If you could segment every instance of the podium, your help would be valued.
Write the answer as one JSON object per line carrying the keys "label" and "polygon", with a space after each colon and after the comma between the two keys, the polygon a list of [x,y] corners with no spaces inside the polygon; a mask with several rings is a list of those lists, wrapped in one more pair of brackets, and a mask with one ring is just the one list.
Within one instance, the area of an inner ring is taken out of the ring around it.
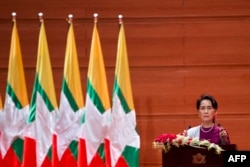
{"label": "podium", "polygon": [[[221,154],[217,154],[216,155],[215,150],[209,150],[201,148],[196,148],[188,146],[182,146],[178,148],[177,147],[173,147],[167,153],[163,152],[162,153],[162,167],[223,167],[223,153],[224,151],[221,152]],[[221,145],[221,148],[225,150],[236,150],[236,146],[235,144],[231,144],[229,145]]]}

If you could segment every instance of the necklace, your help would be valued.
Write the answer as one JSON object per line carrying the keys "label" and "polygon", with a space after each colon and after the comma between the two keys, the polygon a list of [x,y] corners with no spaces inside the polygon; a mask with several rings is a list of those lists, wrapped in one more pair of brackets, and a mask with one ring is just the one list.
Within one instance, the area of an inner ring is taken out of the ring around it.
{"label": "necklace", "polygon": [[201,124],[200,129],[200,130],[205,133],[207,133],[211,131],[213,129],[214,125],[213,123],[212,127],[207,130],[204,130]]}

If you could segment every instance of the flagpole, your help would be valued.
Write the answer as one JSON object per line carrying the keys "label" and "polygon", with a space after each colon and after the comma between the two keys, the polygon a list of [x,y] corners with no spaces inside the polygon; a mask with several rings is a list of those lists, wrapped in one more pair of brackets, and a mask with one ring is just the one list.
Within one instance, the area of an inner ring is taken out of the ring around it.
{"label": "flagpole", "polygon": [[73,16],[74,15],[70,14],[69,13],[68,18],[67,20],[69,24],[71,24],[73,20]]}
{"label": "flagpole", "polygon": [[41,12],[39,13],[38,14],[40,22],[43,22],[43,13]]}
{"label": "flagpole", "polygon": [[16,20],[16,12],[12,12],[12,21],[15,22]]}
{"label": "flagpole", "polygon": [[98,13],[94,13],[93,15],[94,19],[94,23],[97,23],[98,19]]}
{"label": "flagpole", "polygon": [[123,22],[122,17],[123,19],[123,15],[118,15],[119,23],[120,24],[124,23]]}

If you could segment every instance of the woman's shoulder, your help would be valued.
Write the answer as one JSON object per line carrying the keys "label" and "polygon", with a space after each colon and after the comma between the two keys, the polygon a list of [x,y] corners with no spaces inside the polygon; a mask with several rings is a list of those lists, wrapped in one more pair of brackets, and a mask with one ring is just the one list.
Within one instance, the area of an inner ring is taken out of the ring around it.
{"label": "woman's shoulder", "polygon": [[196,125],[198,126],[191,127],[187,130],[190,131],[196,130],[200,128],[200,125]]}
{"label": "woman's shoulder", "polygon": [[194,137],[199,137],[200,133],[200,125],[192,127],[187,130],[187,136]]}

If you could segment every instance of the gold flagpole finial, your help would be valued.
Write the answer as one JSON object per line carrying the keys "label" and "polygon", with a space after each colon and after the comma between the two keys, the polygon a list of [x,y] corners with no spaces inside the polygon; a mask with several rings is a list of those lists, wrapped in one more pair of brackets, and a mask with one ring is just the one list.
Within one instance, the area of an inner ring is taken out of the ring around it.
{"label": "gold flagpole finial", "polygon": [[16,12],[12,12],[12,20],[13,22],[16,21]]}
{"label": "gold flagpole finial", "polygon": [[71,13],[70,15],[69,13],[68,18],[67,20],[69,24],[72,23],[73,19],[73,15]]}
{"label": "gold flagpole finial", "polygon": [[122,15],[118,15],[119,23],[120,24],[122,24],[123,20],[122,21],[123,16]]}
{"label": "gold flagpole finial", "polygon": [[98,19],[98,14],[96,13],[95,12],[93,16],[94,18],[94,22],[97,23]]}
{"label": "gold flagpole finial", "polygon": [[42,12],[38,13],[38,14],[40,22],[44,21],[43,20],[43,13]]}

